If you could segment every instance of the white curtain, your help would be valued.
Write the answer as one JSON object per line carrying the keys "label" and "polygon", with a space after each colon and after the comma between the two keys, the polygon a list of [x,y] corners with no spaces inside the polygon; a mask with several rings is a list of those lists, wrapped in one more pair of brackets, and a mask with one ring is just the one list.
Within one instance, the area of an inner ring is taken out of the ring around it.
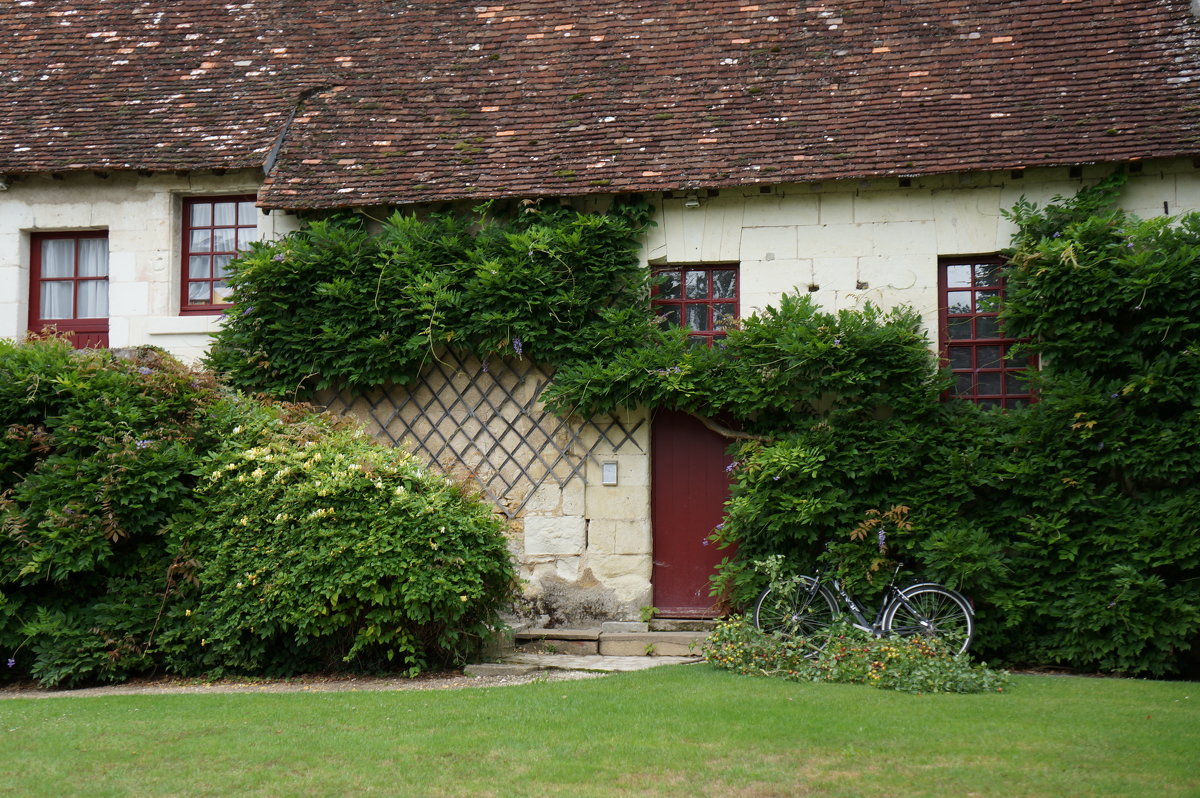
{"label": "white curtain", "polygon": [[98,278],[96,279],[81,279],[78,283],[78,295],[77,318],[106,318],[108,314],[108,244],[107,239],[79,239],[78,268],[77,275],[81,278]]}
{"label": "white curtain", "polygon": [[42,241],[40,314],[42,319],[106,318],[108,314],[108,243],[106,238],[55,238]]}

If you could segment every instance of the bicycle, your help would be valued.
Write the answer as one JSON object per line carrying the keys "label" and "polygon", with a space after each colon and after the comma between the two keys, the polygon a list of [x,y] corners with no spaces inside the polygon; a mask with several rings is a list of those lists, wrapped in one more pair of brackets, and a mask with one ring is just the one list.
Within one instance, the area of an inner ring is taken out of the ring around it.
{"label": "bicycle", "polygon": [[803,575],[794,578],[794,587],[787,584],[769,586],[757,599],[754,609],[754,622],[758,629],[778,636],[810,640],[817,653],[824,647],[826,632],[840,616],[834,596],[826,586],[831,586],[853,618],[852,626],[878,637],[894,634],[905,636],[921,634],[943,640],[954,655],[966,652],[972,641],[974,629],[974,612],[969,601],[958,592],[938,583],[920,582],[901,588],[896,586],[895,579],[900,570],[898,565],[884,593],[874,621],[868,622],[858,602],[837,579],[824,579],[818,570],[816,577]]}

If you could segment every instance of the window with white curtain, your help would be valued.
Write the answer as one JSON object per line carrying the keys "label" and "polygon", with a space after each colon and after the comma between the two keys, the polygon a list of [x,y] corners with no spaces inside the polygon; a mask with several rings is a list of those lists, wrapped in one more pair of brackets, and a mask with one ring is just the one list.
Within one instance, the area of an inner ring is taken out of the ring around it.
{"label": "window with white curtain", "polygon": [[108,317],[108,242],[106,236],[93,232],[72,234],[44,234],[36,243],[41,320],[101,319]]}

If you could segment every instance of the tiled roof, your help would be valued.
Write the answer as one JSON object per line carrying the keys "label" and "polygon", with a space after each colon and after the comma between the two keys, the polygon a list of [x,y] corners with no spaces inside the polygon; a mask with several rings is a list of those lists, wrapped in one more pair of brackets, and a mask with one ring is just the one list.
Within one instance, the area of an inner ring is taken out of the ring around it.
{"label": "tiled roof", "polygon": [[[434,0],[174,2],[12,0],[0,8],[0,172],[84,169],[192,169],[274,164],[261,198],[271,206],[303,208],[510,195],[563,195],[997,169],[1200,154],[1200,30],[1186,0],[855,0],[821,3],[601,0],[574,7],[536,0],[477,7]],[[270,148],[287,128],[276,161]]]}

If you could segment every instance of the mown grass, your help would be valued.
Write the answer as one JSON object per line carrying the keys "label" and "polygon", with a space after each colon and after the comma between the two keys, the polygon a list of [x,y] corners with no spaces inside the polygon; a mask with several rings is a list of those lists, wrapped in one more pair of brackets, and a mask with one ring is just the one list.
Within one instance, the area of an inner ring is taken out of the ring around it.
{"label": "mown grass", "polygon": [[1021,675],[1005,694],[914,696],[849,685],[805,684],[738,676],[701,665],[663,668],[599,679],[456,691],[312,693],[195,694],[17,699],[0,701],[0,795],[270,796],[375,794],[410,796],[1063,796],[1186,796],[1200,794],[1200,684]]}

